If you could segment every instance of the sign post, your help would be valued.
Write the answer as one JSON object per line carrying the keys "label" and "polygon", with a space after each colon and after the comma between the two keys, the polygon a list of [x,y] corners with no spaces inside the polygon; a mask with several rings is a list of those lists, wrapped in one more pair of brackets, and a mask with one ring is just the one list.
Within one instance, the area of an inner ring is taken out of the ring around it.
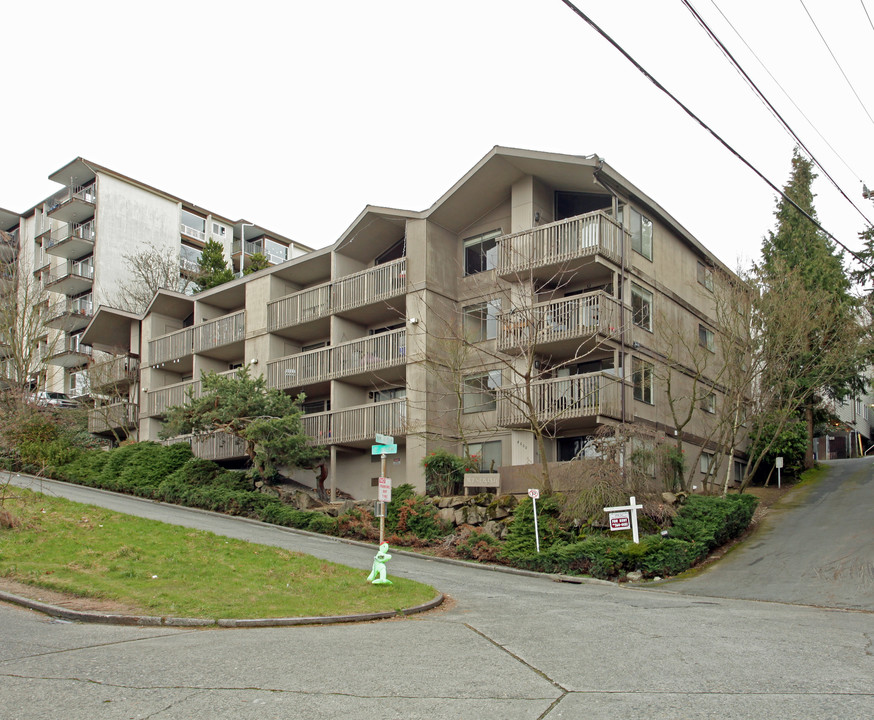
{"label": "sign post", "polygon": [[536,552],[540,553],[539,534],[536,500],[539,498],[539,489],[534,488],[532,489],[528,489],[528,494],[532,499],[534,517],[536,548]]}
{"label": "sign post", "polygon": [[784,464],[784,460],[782,456],[780,456],[775,459],[775,466],[778,472],[778,490],[781,486],[781,470]]}
{"label": "sign post", "polygon": [[637,518],[637,510],[643,508],[641,504],[636,504],[636,500],[635,496],[631,496],[629,505],[625,506],[605,507],[604,511],[610,513],[610,527],[611,531],[628,529],[629,514],[634,543],[639,543],[639,536]]}
{"label": "sign post", "polygon": [[372,445],[372,455],[381,455],[381,465],[380,476],[378,482],[378,494],[380,525],[379,543],[382,545],[384,541],[385,517],[385,503],[391,501],[391,479],[386,476],[386,458],[387,454],[397,454],[397,448],[393,437],[376,433],[375,438],[376,444]]}

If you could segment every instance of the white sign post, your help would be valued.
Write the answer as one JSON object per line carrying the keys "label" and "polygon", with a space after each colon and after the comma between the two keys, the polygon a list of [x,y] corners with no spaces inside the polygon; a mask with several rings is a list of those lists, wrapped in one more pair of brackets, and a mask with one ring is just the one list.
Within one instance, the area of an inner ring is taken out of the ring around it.
{"label": "white sign post", "polygon": [[782,456],[780,456],[775,459],[775,466],[778,472],[778,490],[781,486],[781,470],[784,464],[784,460]]}
{"label": "white sign post", "polygon": [[[622,522],[619,516],[624,515],[627,517],[630,510],[630,520],[634,543],[639,543],[639,536],[637,518],[637,510],[643,508],[641,504],[636,504],[636,500],[635,496],[631,496],[629,505],[625,506],[605,507],[604,511],[610,513],[610,524],[611,530],[617,530],[628,529],[627,526],[621,528]],[[616,525],[614,528],[614,516],[616,519]]]}
{"label": "white sign post", "polygon": [[536,549],[538,553],[540,552],[539,535],[536,500],[539,498],[539,489],[533,488],[535,489],[528,489],[528,494],[532,499],[534,518],[535,529]]}

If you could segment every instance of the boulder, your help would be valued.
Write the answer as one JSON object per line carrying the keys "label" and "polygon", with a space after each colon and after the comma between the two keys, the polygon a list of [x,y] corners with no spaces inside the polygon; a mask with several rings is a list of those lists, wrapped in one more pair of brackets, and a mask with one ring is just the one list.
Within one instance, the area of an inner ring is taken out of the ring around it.
{"label": "boulder", "polygon": [[626,578],[630,581],[635,582],[641,581],[643,578],[643,573],[638,570],[634,570],[636,571],[631,571],[626,574]]}
{"label": "boulder", "polygon": [[451,508],[440,508],[437,514],[440,520],[445,523],[450,523],[454,524],[456,517],[456,511]]}

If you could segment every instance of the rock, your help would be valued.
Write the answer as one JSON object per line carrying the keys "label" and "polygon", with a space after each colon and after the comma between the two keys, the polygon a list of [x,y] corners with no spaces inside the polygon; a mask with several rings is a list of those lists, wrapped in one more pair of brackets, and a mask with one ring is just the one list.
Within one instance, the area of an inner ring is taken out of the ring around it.
{"label": "rock", "polygon": [[451,508],[440,508],[437,513],[439,518],[442,522],[455,524],[456,511]]}
{"label": "rock", "polygon": [[670,492],[662,492],[661,496],[663,500],[666,504],[673,505],[677,503],[677,497],[674,493]]}
{"label": "rock", "polygon": [[643,572],[635,570],[637,571],[631,571],[627,573],[626,577],[629,581],[636,582],[643,580]]}
{"label": "rock", "polygon": [[653,579],[654,582],[662,580],[663,579],[659,576],[655,576]]}
{"label": "rock", "polygon": [[503,539],[507,531],[507,526],[503,523],[491,520],[484,523],[482,527],[483,532],[484,532],[499,540]]}

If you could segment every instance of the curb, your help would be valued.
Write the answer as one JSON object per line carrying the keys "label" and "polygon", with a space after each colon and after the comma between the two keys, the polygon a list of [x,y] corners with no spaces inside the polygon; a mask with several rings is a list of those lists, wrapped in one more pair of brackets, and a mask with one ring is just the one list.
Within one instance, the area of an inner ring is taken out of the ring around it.
{"label": "curb", "polygon": [[0,590],[0,601],[8,602],[58,618],[78,622],[144,627],[169,627],[194,628],[211,627],[234,628],[273,627],[304,625],[317,625],[358,622],[386,619],[416,614],[433,609],[441,605],[446,598],[441,593],[428,602],[409,608],[399,610],[338,616],[274,618],[232,619],[216,619],[161,616],[148,616],[98,613],[72,610],[33,600]]}

